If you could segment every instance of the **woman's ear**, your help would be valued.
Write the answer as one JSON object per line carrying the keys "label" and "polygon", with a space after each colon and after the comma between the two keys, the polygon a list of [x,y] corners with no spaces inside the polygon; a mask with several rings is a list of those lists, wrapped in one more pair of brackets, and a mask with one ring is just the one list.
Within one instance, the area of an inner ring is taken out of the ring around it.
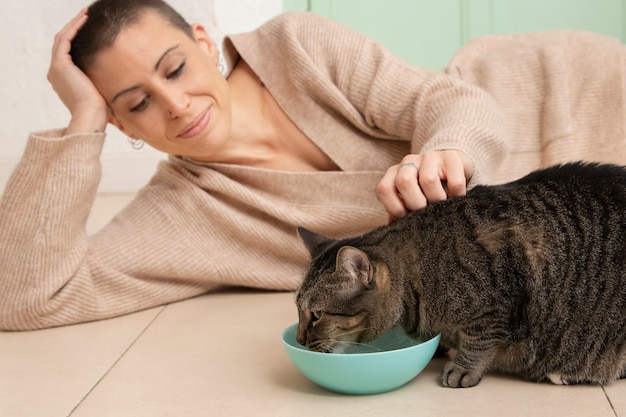
{"label": "woman's ear", "polygon": [[127,136],[132,139],[139,139],[137,136],[128,129],[126,129],[122,123],[116,118],[113,116],[109,118],[109,123],[113,125],[123,133]]}
{"label": "woman's ear", "polygon": [[216,44],[208,34],[206,30],[203,25],[196,23],[191,26],[194,37],[196,41],[202,49],[215,59],[216,66],[219,60],[219,52]]}

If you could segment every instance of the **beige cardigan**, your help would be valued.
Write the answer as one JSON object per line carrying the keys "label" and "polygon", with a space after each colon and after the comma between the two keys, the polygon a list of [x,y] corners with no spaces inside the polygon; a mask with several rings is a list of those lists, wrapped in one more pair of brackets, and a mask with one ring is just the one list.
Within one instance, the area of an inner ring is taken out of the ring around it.
{"label": "beige cardigan", "polygon": [[[538,99],[520,107],[526,95],[542,88],[550,93],[550,73],[537,88],[534,69],[553,57],[530,58],[528,77],[509,74],[517,87],[512,89],[504,76],[493,93],[507,115],[484,90],[464,84],[456,75],[491,87],[478,62],[482,56],[471,48],[465,57],[463,49],[454,62],[453,75],[409,66],[370,40],[328,20],[306,13],[288,13],[269,22],[256,31],[227,38],[226,50],[232,63],[239,54],[249,63],[294,122],[341,167],[337,172],[285,172],[222,164],[200,164],[176,156],[160,164],[152,180],[112,222],[92,237],[86,236],[85,225],[100,179],[99,157],[105,134],[63,135],[61,129],[31,134],[22,161],[15,169],[0,203],[0,329],[32,329],[105,318],[191,297],[228,284],[279,290],[296,289],[309,257],[296,235],[296,226],[301,225],[330,236],[339,237],[362,232],[386,222],[386,216],[373,191],[384,170],[407,153],[432,149],[457,148],[466,152],[475,160],[476,172],[471,183],[492,181],[535,168],[544,156],[536,138],[546,124],[544,113],[550,111],[549,122],[561,127],[561,119],[570,120],[570,109],[591,104],[572,84],[561,92],[569,99],[569,108],[557,100],[556,110],[535,109]],[[620,54],[618,70],[605,74],[604,66],[590,64],[583,78],[599,73],[620,83],[606,92],[623,91]],[[504,153],[507,146],[518,152],[532,154],[526,167],[500,166],[500,162],[516,159]],[[620,101],[618,110],[606,116],[606,132],[619,128],[621,142],[624,107]],[[566,59],[551,68],[560,74],[571,65]],[[519,137],[514,142],[508,134],[508,122]],[[621,51],[621,46],[603,40],[603,46]],[[546,34],[546,40],[530,48],[546,45],[554,36]],[[499,40],[478,42],[479,49]],[[572,132],[581,126],[575,123],[566,131]],[[563,158],[581,156],[572,151]],[[503,47],[502,55],[515,52]]]}

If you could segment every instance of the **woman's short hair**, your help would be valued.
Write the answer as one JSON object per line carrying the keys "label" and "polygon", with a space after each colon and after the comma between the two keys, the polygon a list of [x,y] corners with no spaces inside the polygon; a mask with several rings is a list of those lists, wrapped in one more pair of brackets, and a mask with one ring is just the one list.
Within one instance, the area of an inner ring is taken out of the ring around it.
{"label": "woman's short hair", "polygon": [[188,36],[193,39],[193,33],[191,27],[179,13],[163,0],[97,0],[88,7],[88,20],[76,35],[71,44],[70,54],[74,63],[83,71],[91,64],[96,53],[102,49],[113,45],[121,30],[127,26],[137,22],[144,12],[151,10],[157,13],[172,26],[181,30]]}

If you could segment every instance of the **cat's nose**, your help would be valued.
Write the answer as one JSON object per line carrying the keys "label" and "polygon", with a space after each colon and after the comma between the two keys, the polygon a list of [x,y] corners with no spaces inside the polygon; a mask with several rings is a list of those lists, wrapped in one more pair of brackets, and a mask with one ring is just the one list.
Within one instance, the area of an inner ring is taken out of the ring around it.
{"label": "cat's nose", "polygon": [[304,327],[299,325],[297,331],[296,336],[296,340],[299,344],[304,345],[306,344],[306,339]]}

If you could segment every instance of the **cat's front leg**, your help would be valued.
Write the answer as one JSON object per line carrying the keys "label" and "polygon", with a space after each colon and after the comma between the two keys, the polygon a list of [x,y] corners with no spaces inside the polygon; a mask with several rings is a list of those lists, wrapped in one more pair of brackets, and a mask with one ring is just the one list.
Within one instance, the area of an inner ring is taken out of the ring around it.
{"label": "cat's front leg", "polygon": [[495,355],[495,349],[480,349],[475,347],[472,349],[459,349],[455,359],[447,363],[442,370],[441,375],[441,382],[443,386],[454,388],[464,388],[476,386],[481,380],[483,376],[487,371]]}

